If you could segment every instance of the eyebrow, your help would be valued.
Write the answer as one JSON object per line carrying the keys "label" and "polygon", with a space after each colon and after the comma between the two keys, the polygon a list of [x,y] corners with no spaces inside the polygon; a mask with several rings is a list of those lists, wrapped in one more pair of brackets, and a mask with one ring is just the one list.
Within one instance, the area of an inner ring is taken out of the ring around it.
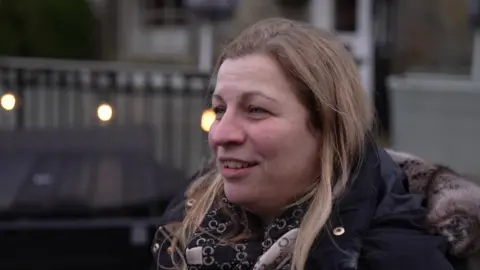
{"label": "eyebrow", "polygon": [[[262,93],[258,91],[249,91],[244,93],[243,93],[240,98],[242,100],[247,100],[251,99],[255,96],[260,96],[274,102],[278,102],[277,100]],[[215,98],[221,101],[225,101],[224,100],[221,95],[213,93],[211,98]]]}

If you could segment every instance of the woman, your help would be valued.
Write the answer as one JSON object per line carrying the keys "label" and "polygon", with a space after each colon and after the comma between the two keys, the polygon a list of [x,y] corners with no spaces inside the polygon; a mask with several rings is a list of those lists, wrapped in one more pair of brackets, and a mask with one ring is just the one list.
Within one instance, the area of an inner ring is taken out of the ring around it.
{"label": "woman", "polygon": [[209,134],[209,144],[214,155],[215,166],[196,178],[186,192],[173,201],[165,213],[163,222],[158,231],[153,248],[158,269],[353,269],[410,269],[434,269],[438,270],[457,269],[447,255],[447,238],[429,232],[425,224],[426,210],[423,206],[423,196],[408,193],[405,175],[385,151],[378,147],[369,135],[372,123],[372,110],[360,82],[354,61],[344,46],[325,33],[308,25],[283,19],[267,19],[248,28],[226,47],[215,70],[215,87],[212,98],[212,104],[217,116]]}

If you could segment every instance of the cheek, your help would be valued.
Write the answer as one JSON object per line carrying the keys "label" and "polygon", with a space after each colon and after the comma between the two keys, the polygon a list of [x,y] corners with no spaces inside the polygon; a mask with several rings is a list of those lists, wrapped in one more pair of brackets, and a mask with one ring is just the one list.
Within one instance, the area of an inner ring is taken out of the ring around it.
{"label": "cheek", "polygon": [[262,156],[267,157],[271,157],[282,154],[288,146],[289,142],[285,138],[288,134],[285,129],[285,126],[279,125],[266,125],[259,128],[253,129],[248,133],[250,134],[249,138],[253,145],[256,152]]}
{"label": "cheek", "polygon": [[255,150],[261,155],[269,159],[275,159],[275,162],[281,162],[282,165],[278,164],[278,166],[284,166],[288,167],[293,164],[304,163],[316,157],[319,148],[317,139],[313,136],[307,128],[304,130],[292,125],[285,124],[283,125],[276,125],[276,126],[263,129],[251,137],[254,142]]}

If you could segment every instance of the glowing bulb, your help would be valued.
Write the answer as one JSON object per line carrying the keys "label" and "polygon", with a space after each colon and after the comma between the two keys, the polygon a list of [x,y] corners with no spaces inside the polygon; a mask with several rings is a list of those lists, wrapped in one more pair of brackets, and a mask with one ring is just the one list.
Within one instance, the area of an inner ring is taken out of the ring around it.
{"label": "glowing bulb", "polygon": [[9,111],[14,109],[16,104],[16,99],[14,95],[9,93],[7,93],[2,96],[0,100],[0,103],[3,109]]}
{"label": "glowing bulb", "polygon": [[201,120],[201,127],[204,131],[209,132],[212,125],[216,118],[215,112],[211,109],[208,109],[203,112]]}
{"label": "glowing bulb", "polygon": [[108,104],[104,103],[99,106],[97,110],[97,115],[100,120],[104,122],[110,121],[113,115],[113,111],[112,107]]}

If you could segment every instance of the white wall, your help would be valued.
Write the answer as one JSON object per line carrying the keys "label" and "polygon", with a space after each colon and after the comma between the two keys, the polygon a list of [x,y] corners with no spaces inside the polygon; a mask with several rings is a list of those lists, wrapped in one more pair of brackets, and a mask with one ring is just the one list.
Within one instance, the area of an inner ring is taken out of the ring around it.
{"label": "white wall", "polygon": [[119,58],[123,60],[129,60],[133,59],[144,60],[176,60],[183,62],[191,60],[192,56],[190,45],[192,42],[192,31],[187,27],[156,27],[148,28],[141,23],[141,12],[138,0],[117,0],[120,1],[119,9]]}
{"label": "white wall", "polygon": [[[373,53],[374,48],[373,35],[373,16],[372,12],[373,8],[373,0],[355,0],[358,1],[357,14],[357,29],[356,33],[351,33],[337,32],[338,37],[345,43],[348,44],[356,58],[361,60],[361,65],[359,66],[359,70],[364,87],[368,93],[372,93],[374,85],[374,57]],[[309,9],[310,23],[320,28],[335,32],[334,25],[334,0],[311,0]]]}

